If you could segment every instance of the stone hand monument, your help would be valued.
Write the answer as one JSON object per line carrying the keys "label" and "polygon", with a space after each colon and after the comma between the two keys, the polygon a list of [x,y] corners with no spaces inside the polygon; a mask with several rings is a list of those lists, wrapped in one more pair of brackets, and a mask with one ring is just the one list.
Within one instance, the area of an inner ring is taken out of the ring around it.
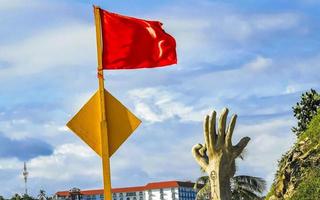
{"label": "stone hand monument", "polygon": [[235,163],[235,159],[240,156],[240,155],[248,143],[250,139],[249,137],[243,137],[237,145],[232,145],[232,137],[234,129],[236,122],[237,115],[232,116],[228,127],[226,127],[227,117],[228,113],[228,109],[224,108],[220,116],[219,121],[218,127],[216,130],[216,113],[214,110],[211,115],[212,116],[206,115],[204,122],[204,135],[205,143],[196,145],[192,148],[192,152],[195,159],[198,163],[205,171],[209,176],[211,188],[211,200],[231,200],[231,191],[230,178],[234,176],[236,170]]}

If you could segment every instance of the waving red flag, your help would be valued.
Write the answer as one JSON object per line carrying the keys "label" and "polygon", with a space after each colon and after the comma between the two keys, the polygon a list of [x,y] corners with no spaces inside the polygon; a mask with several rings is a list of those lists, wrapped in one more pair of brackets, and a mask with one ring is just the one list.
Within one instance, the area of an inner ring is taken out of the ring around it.
{"label": "waving red flag", "polygon": [[103,47],[102,54],[102,59],[103,69],[125,69],[148,68],[159,67],[178,63],[177,62],[176,49],[176,43],[174,38],[165,32],[162,28],[162,23],[157,21],[150,21],[124,16],[100,9],[102,32]]}

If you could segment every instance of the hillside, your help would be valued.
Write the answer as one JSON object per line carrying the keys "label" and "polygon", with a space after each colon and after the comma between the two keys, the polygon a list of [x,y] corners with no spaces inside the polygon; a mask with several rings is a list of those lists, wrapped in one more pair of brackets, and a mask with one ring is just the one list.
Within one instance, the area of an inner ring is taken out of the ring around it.
{"label": "hillside", "polygon": [[296,144],[284,155],[279,162],[279,166],[272,186],[266,198],[268,200],[315,200],[320,199],[320,112],[313,118],[308,126],[307,130],[302,133],[297,140]]}

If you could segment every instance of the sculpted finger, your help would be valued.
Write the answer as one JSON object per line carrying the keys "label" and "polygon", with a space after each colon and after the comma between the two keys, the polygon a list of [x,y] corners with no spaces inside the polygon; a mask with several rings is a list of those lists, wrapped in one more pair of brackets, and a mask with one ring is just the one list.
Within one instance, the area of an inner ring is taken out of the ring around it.
{"label": "sculpted finger", "polygon": [[208,159],[207,161],[206,157],[202,156],[199,151],[199,150],[203,148],[204,147],[200,144],[196,144],[198,145],[194,145],[192,148],[192,153],[195,159],[198,163],[203,169],[206,169],[208,164]]}
{"label": "sculpted finger", "polygon": [[209,142],[213,148],[215,146],[216,138],[217,138],[216,129],[216,111],[213,111],[210,118],[210,124],[209,128],[210,132],[209,137]]}
{"label": "sculpted finger", "polygon": [[224,143],[225,139],[225,133],[226,125],[226,121],[228,113],[228,109],[226,108],[225,107],[222,111],[222,112],[219,119],[218,136],[218,146],[220,146]]}
{"label": "sculpted finger", "polygon": [[209,115],[206,115],[205,117],[203,126],[204,132],[205,145],[207,148],[211,148],[209,147],[211,146],[209,140],[210,142],[209,136],[210,138],[209,127]]}
{"label": "sculpted finger", "polygon": [[242,153],[244,149],[247,145],[250,140],[250,138],[249,137],[245,137],[241,139],[238,144],[233,147],[234,151],[234,157],[236,158]]}
{"label": "sculpted finger", "polygon": [[206,145],[203,145],[202,148],[199,149],[199,152],[202,157],[206,157],[206,152],[207,150]]}
{"label": "sculpted finger", "polygon": [[237,115],[233,115],[231,118],[228,128],[226,135],[226,143],[227,147],[232,147],[232,139],[233,133],[235,126],[237,118]]}

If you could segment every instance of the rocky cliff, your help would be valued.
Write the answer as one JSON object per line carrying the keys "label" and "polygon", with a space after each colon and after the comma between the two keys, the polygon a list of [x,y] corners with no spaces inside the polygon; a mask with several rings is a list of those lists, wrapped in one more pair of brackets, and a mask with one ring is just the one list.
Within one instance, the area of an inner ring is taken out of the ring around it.
{"label": "rocky cliff", "polygon": [[[306,199],[315,200],[320,199],[320,176],[318,176],[320,171],[320,113],[317,114],[310,123],[307,130],[298,138],[296,143],[282,158],[279,162],[279,167],[275,177],[274,182],[270,191],[266,199],[269,200],[277,200]],[[297,196],[307,196],[305,197],[301,197],[297,198]],[[311,183],[307,182],[311,180]]]}

